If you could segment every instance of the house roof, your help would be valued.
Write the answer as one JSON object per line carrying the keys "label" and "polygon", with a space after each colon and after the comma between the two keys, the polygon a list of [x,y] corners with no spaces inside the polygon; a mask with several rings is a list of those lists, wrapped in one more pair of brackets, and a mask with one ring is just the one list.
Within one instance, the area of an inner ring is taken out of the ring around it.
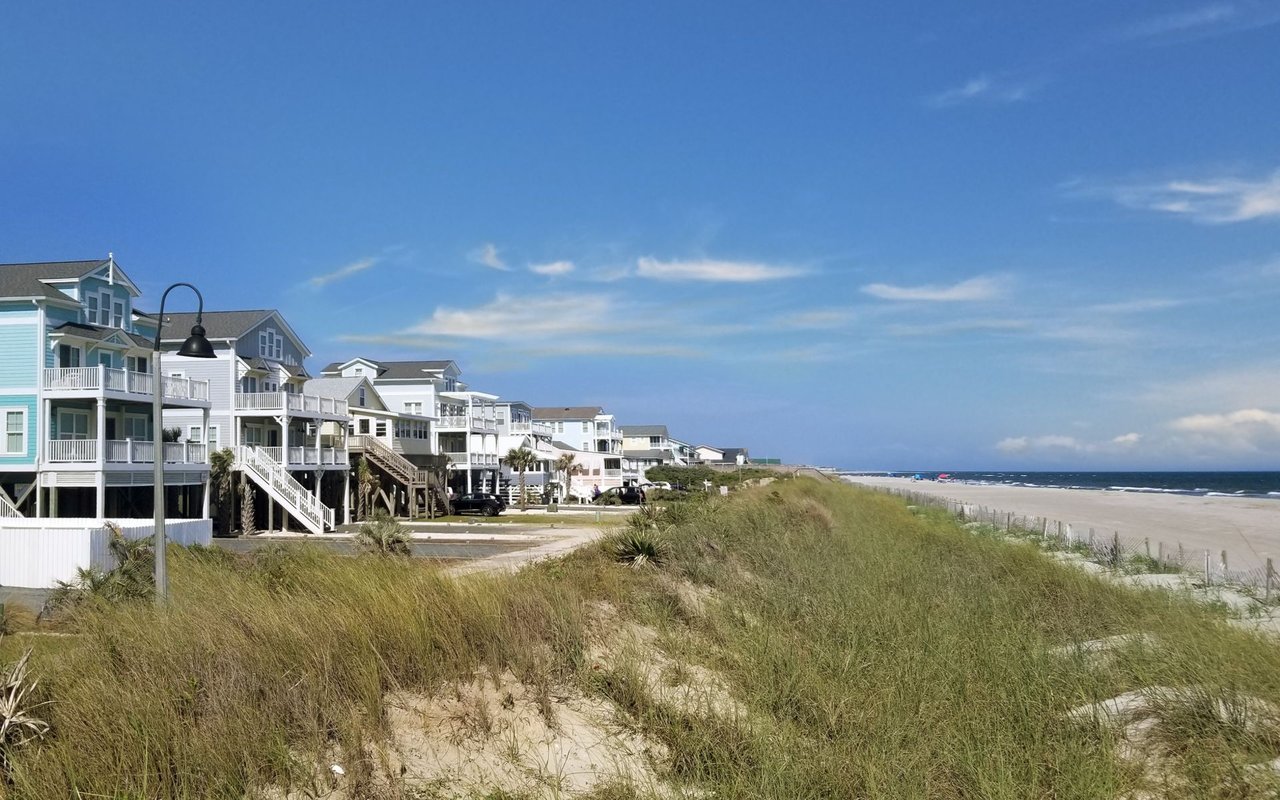
{"label": "house roof", "polygon": [[724,460],[735,460],[740,453],[744,458],[748,458],[748,452],[747,448],[720,448],[724,456]]}
{"label": "house roof", "polygon": [[314,394],[322,397],[342,400],[346,400],[356,389],[362,383],[366,382],[367,378],[359,377],[346,378],[342,377],[327,377],[311,378],[304,384],[303,391],[309,394]]}
{"label": "house roof", "polygon": [[424,372],[442,372],[455,363],[451,360],[395,361],[375,361],[371,359],[358,358],[343,362],[334,362],[326,366],[322,371],[326,373],[338,372],[345,366],[355,361],[364,361],[375,365],[378,370],[377,378],[387,380],[395,380],[420,379],[424,377]]}
{"label": "house roof", "polygon": [[247,363],[250,368],[269,372],[273,372],[277,366],[291,377],[311,377],[304,367],[299,364],[290,365],[283,362],[271,362],[261,357],[254,357],[247,360]]}
{"label": "house roof", "polygon": [[565,443],[557,440],[552,440],[551,443],[554,446],[560,449],[565,450],[578,451],[579,449],[570,444]]}
{"label": "house roof", "polygon": [[[237,339],[273,314],[279,313],[271,309],[223,311],[203,311],[201,323],[206,331],[206,336],[211,339]],[[195,312],[173,312],[166,314],[164,322],[166,329],[163,340],[185,339],[196,322],[197,316]]]}
{"label": "house roof", "polygon": [[60,325],[52,332],[99,341],[103,341],[115,334],[119,334],[137,346],[149,349],[154,343],[145,337],[116,328],[80,323],[68,322]]}
{"label": "house roof", "polygon": [[598,406],[588,406],[584,407],[533,407],[532,412],[533,418],[539,420],[569,420],[592,419],[603,412],[603,408]]}
{"label": "house roof", "polygon": [[42,297],[72,301],[69,297],[44,283],[45,280],[65,280],[81,278],[107,263],[107,258],[84,261],[42,262],[6,264],[0,265],[0,297]]}
{"label": "house roof", "polygon": [[621,431],[624,437],[635,437],[656,436],[669,437],[667,426],[663,425],[626,425],[621,427]]}
{"label": "house roof", "polygon": [[722,453],[726,451],[722,448],[704,444],[700,444],[695,446],[694,450],[701,449],[706,449],[711,450]]}
{"label": "house roof", "polygon": [[623,456],[628,458],[643,459],[672,459],[672,453],[667,450],[657,449],[623,450]]}

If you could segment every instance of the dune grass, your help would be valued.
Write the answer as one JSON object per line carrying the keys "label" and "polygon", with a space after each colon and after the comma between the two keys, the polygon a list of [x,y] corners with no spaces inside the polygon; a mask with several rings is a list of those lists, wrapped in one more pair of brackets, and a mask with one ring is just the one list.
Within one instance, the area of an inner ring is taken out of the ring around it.
{"label": "dune grass", "polygon": [[[1209,610],[1161,593],[1136,593],[1053,563],[1034,549],[971,536],[939,513],[910,514],[899,500],[852,488],[799,480],[705,503],[676,505],[659,519],[665,557],[636,568],[618,562],[617,539],[514,575],[452,579],[413,559],[334,557],[304,548],[263,552],[250,561],[209,553],[175,552],[171,569],[174,598],[164,612],[145,604],[88,605],[62,626],[75,636],[38,639],[32,664],[53,730],[42,743],[16,752],[4,797],[245,798],[262,786],[306,783],[319,753],[340,753],[358,795],[377,797],[363,744],[383,734],[382,702],[389,691],[434,689],[486,665],[540,686],[574,684],[612,698],[632,725],[668,745],[667,779],[727,798],[1121,798],[1151,778],[1114,755],[1114,733],[1064,719],[1071,708],[1150,686],[1192,687],[1206,698],[1249,696],[1280,703],[1280,648],[1234,629]],[[1192,709],[1170,717],[1163,743],[1176,777],[1159,797],[1267,797],[1245,779],[1246,765],[1280,756],[1273,730],[1232,726]],[[719,673],[745,712],[737,716],[699,714],[666,704],[646,691],[626,662],[602,670],[585,654],[601,623],[591,611],[604,603],[617,610],[618,620],[653,627],[668,655]],[[1072,642],[1134,632],[1150,633],[1161,646],[1122,652],[1101,665],[1051,652]],[[712,599],[693,608],[679,587],[692,585]],[[17,653],[6,639],[0,662]],[[623,786],[607,796],[634,796]]]}

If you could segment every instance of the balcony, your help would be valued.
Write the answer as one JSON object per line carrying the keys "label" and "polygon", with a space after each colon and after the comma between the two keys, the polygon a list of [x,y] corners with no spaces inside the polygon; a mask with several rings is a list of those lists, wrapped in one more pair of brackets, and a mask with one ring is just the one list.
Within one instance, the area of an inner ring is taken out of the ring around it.
{"label": "balcony", "polygon": [[[150,402],[153,396],[154,388],[154,375],[98,366],[96,367],[48,368],[43,370],[44,389],[47,393],[73,396],[109,393],[120,395],[130,395],[132,399]],[[169,401],[191,401],[195,403],[207,403],[209,399],[209,381],[163,376],[161,386],[162,399]]]}
{"label": "balcony", "polygon": [[[48,463],[69,464],[99,464],[150,465],[154,463],[155,446],[153,442],[129,440],[109,440],[102,442],[95,439],[46,440],[45,459]],[[206,465],[207,453],[205,444],[185,442],[181,443],[164,443],[163,448],[164,464],[193,465]]]}
{"label": "balcony", "polygon": [[515,421],[508,424],[508,429],[511,434],[529,434],[551,436],[554,431],[553,426],[549,423],[543,422]]}
{"label": "balcony", "polygon": [[272,413],[286,411],[291,414],[340,417],[344,418],[348,416],[348,401],[312,395],[280,391],[278,392],[252,393],[239,392],[235,393],[235,407],[237,411]]}
{"label": "balcony", "polygon": [[434,424],[437,430],[442,431],[470,430],[489,431],[497,431],[496,418],[476,416],[464,414],[448,414],[440,416]]}
{"label": "balcony", "polygon": [[263,447],[253,446],[253,449],[266,455],[275,462],[289,469],[301,469],[309,467],[336,466],[346,468],[349,464],[348,450],[330,447],[324,448],[293,446],[288,448],[288,463],[283,462],[283,448],[277,447]]}
{"label": "balcony", "polygon": [[490,468],[499,466],[499,457],[495,454],[489,454],[458,452],[444,452],[449,460],[449,466],[453,468]]}

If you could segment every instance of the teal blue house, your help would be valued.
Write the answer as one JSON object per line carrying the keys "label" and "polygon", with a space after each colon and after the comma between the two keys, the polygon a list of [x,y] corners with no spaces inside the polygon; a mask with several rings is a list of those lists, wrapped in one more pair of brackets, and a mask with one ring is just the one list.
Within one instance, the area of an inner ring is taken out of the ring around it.
{"label": "teal blue house", "polygon": [[[0,264],[0,486],[0,516],[79,517],[150,517],[154,498],[152,401],[157,379],[150,360],[156,320],[133,307],[141,293],[112,257],[96,260],[9,264]],[[162,446],[169,515],[174,517],[207,518],[208,456],[201,437],[179,435]],[[159,379],[165,409],[192,409],[208,426],[209,382],[185,377],[181,358],[167,353]]]}

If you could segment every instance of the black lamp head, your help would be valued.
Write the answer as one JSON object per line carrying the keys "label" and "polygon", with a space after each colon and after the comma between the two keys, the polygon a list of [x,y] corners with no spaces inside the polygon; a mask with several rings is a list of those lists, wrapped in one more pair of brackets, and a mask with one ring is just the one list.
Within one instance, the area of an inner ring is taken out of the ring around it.
{"label": "black lamp head", "polygon": [[205,329],[198,322],[191,330],[191,334],[184,342],[176,354],[180,356],[199,358],[215,358],[216,356],[212,345],[205,336]]}

